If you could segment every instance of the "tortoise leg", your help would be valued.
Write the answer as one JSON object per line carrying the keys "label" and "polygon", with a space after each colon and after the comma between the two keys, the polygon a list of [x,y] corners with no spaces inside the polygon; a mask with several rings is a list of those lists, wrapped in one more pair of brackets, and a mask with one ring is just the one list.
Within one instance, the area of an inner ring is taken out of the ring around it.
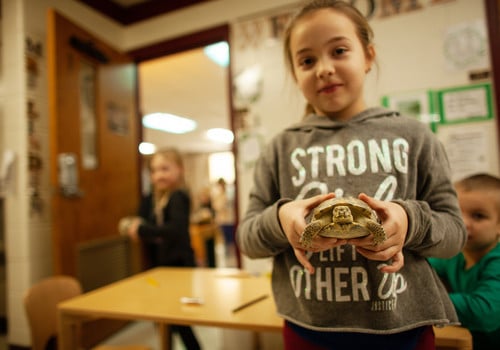
{"label": "tortoise leg", "polygon": [[373,221],[369,221],[366,226],[368,229],[373,235],[373,241],[375,245],[377,245],[385,241],[387,237],[384,228],[380,224]]}
{"label": "tortoise leg", "polygon": [[311,247],[313,238],[316,236],[321,229],[323,225],[323,223],[319,220],[315,221],[311,221],[305,228],[304,231],[301,236],[299,241],[304,248],[306,249]]}

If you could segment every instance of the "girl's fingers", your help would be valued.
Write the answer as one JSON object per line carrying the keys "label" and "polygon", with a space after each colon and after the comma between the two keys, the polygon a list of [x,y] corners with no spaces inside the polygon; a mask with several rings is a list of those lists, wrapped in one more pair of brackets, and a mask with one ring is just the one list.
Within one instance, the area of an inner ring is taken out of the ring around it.
{"label": "girl's fingers", "polygon": [[362,193],[357,197],[366,203],[376,212],[380,219],[384,219],[385,212],[387,208],[387,204],[382,201],[376,199],[365,194],[366,193]]}
{"label": "girl's fingers", "polygon": [[392,262],[389,264],[381,264],[380,271],[386,273],[393,273],[399,271],[404,265],[404,256],[401,251],[396,254],[396,255],[392,257]]}
{"label": "girl's fingers", "polygon": [[356,251],[360,254],[368,259],[373,260],[382,261],[383,263],[379,265],[381,272],[391,273],[399,271],[404,265],[404,257],[401,251],[398,251],[396,247],[391,247],[383,251],[378,252],[374,252],[360,247],[356,247]]}
{"label": "girl's fingers", "polygon": [[318,195],[308,198],[304,200],[307,208],[310,209],[311,209],[317,206],[322,202],[328,199],[336,197],[334,193],[327,193],[329,194],[324,194]]}
{"label": "girl's fingers", "polygon": [[306,253],[304,250],[295,248],[294,251],[296,256],[298,260],[310,274],[314,274],[314,268],[307,258]]}
{"label": "girl's fingers", "polygon": [[382,209],[382,206],[383,202],[375,199],[375,198],[369,196],[364,193],[360,193],[358,197],[360,199],[369,205],[371,208],[376,209]]}
{"label": "girl's fingers", "polygon": [[386,261],[393,257],[399,250],[397,246],[391,246],[387,248],[382,250],[376,251],[359,246],[356,246],[356,251],[368,259],[373,260],[382,261]]}

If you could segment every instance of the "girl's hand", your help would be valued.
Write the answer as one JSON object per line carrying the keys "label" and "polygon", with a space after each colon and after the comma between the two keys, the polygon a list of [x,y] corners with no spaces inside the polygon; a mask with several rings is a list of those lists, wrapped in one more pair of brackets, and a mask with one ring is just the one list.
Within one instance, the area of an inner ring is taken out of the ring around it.
{"label": "girl's hand", "polygon": [[307,199],[291,201],[282,205],[279,209],[278,215],[281,226],[290,243],[299,262],[312,274],[314,273],[314,268],[309,261],[306,255],[307,251],[314,252],[318,252],[330,249],[333,247],[344,244],[348,241],[344,240],[339,240],[335,238],[328,238],[317,236],[312,240],[311,247],[306,251],[300,242],[300,238],[306,225],[305,217],[311,210],[322,202],[335,196],[332,193],[324,195],[318,195]]}
{"label": "girl's hand", "polygon": [[133,218],[128,228],[127,234],[131,239],[131,240],[135,242],[139,241],[138,230],[139,226],[141,223],[142,219],[140,217],[136,217],[134,218]]}
{"label": "girl's hand", "polygon": [[361,192],[359,198],[368,204],[377,214],[382,222],[387,238],[385,241],[377,245],[373,245],[373,240],[371,236],[355,239],[348,240],[348,243],[356,246],[356,251],[368,259],[389,262],[388,264],[382,264],[380,269],[382,272],[391,273],[399,271],[404,265],[404,257],[402,251],[408,228],[408,218],[406,212],[403,207],[393,202],[377,200]]}

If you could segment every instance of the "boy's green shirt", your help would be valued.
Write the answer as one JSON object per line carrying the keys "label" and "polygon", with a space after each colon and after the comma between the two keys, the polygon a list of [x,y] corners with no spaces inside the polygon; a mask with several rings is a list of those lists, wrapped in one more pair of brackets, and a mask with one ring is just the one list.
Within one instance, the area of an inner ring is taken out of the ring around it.
{"label": "boy's green shirt", "polygon": [[[449,295],[455,307],[460,322],[473,333],[474,343],[474,349],[500,349],[500,243],[485,256],[475,265],[469,269],[465,269],[465,256],[461,253],[450,259],[428,258],[429,261],[449,289]],[[484,346],[485,342],[495,347]]]}

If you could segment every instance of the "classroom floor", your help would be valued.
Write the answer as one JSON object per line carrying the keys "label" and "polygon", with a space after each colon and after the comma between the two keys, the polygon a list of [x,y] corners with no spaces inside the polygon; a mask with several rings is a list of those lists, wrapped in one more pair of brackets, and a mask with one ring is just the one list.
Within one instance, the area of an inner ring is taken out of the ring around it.
{"label": "classroom floor", "polygon": [[[193,329],[203,350],[253,350],[257,349],[262,350],[275,350],[283,348],[281,334],[275,333],[262,332],[257,334],[249,331],[196,326]],[[124,345],[137,344],[149,346],[153,350],[160,350],[160,345],[154,324],[147,322],[137,322],[107,341],[105,344],[114,345]],[[179,337],[174,334],[173,339],[172,350],[183,350],[185,349]]]}

